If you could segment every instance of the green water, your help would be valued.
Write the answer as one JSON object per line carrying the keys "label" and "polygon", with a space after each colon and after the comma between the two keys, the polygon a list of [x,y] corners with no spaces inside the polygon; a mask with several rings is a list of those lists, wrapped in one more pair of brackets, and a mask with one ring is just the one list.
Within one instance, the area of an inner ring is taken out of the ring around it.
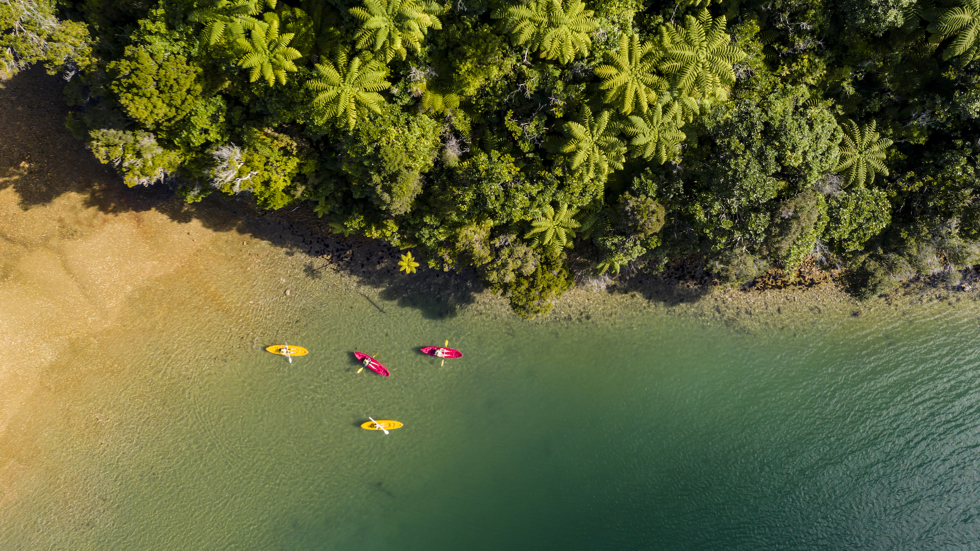
{"label": "green water", "polygon": [[[818,321],[805,330],[755,336],[659,314],[622,314],[615,320],[534,324],[467,313],[444,319],[428,319],[425,311],[373,297],[374,306],[356,290],[330,278],[293,283],[289,300],[265,291],[276,283],[272,274],[249,287],[215,278],[203,286],[164,281],[133,298],[125,321],[110,334],[81,343],[44,377],[50,401],[19,426],[31,435],[22,459],[33,467],[17,486],[16,506],[0,507],[0,549],[239,549],[436,550],[563,549],[968,549],[980,542],[980,344],[980,311],[970,306],[916,310],[879,317]],[[467,355],[443,366],[415,350],[447,340]],[[377,354],[393,374],[387,379],[362,371],[350,355],[356,350]],[[286,339],[313,352],[291,364],[261,349]],[[388,436],[356,427],[370,415],[406,423]]]}

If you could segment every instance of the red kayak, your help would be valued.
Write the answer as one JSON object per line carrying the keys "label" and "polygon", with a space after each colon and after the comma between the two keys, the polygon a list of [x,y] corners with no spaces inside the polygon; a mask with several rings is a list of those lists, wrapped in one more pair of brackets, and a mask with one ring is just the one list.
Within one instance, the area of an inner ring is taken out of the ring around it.
{"label": "red kayak", "polygon": [[421,352],[428,355],[445,359],[453,359],[462,357],[462,353],[457,350],[445,347],[439,347],[431,346],[427,347],[421,348]]}
{"label": "red kayak", "polygon": [[359,352],[355,352],[354,354],[357,360],[361,362],[365,367],[381,375],[386,377],[390,376],[389,371],[382,365],[369,355]]}

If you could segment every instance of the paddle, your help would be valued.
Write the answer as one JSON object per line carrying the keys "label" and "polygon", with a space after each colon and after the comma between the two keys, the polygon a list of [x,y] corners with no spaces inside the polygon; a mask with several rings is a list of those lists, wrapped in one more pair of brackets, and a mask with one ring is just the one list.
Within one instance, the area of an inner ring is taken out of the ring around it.
{"label": "paddle", "polygon": [[292,363],[291,355],[289,353],[289,349],[288,342],[286,342],[284,346],[281,350],[283,355],[286,356],[290,364]]}
{"label": "paddle", "polygon": [[[441,367],[443,367],[445,362],[445,358],[443,358],[441,363]],[[445,342],[444,348],[448,347],[448,338]]]}
{"label": "paddle", "polygon": [[379,423],[371,417],[369,415],[369,418],[375,425],[379,429],[383,431],[385,435],[389,435],[389,431],[387,430]]}
{"label": "paddle", "polygon": [[[362,367],[357,371],[357,375],[358,374],[367,366],[362,364]],[[380,353],[376,353],[376,354],[372,356],[372,358],[376,358],[376,356]]]}

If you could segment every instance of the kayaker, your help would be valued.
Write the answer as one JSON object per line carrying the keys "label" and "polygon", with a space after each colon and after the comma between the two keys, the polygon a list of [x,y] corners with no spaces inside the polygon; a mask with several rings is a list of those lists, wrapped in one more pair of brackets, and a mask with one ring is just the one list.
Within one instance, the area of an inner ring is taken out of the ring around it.
{"label": "kayaker", "polygon": [[369,358],[364,358],[363,362],[362,362],[364,367],[369,368],[370,368],[371,364],[371,359]]}
{"label": "kayaker", "polygon": [[435,356],[440,358],[444,358],[448,357],[448,355],[447,351],[443,348],[437,348],[435,352]]}

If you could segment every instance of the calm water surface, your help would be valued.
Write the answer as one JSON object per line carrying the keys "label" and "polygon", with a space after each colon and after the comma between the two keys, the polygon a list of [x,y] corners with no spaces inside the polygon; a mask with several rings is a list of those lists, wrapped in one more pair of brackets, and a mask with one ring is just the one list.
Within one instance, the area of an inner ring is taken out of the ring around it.
{"label": "calm water surface", "polygon": [[[534,324],[462,314],[450,319],[427,319],[421,311],[374,299],[385,312],[330,277],[293,284],[293,296],[285,300],[275,274],[257,274],[251,287],[212,276],[194,283],[163,281],[132,299],[125,322],[98,338],[83,342],[44,376],[47,393],[5,442],[30,468],[0,511],[0,549],[328,549],[347,550],[654,549],[974,549],[980,539],[980,312],[968,307],[816,323],[809,330],[753,336],[658,314],[622,314],[616,321]],[[415,350],[447,340],[467,355],[443,366]],[[312,351],[291,365],[261,349],[284,339]],[[392,378],[357,372],[354,350],[378,354]],[[401,420],[406,426],[388,436],[356,428],[368,416]]]}

